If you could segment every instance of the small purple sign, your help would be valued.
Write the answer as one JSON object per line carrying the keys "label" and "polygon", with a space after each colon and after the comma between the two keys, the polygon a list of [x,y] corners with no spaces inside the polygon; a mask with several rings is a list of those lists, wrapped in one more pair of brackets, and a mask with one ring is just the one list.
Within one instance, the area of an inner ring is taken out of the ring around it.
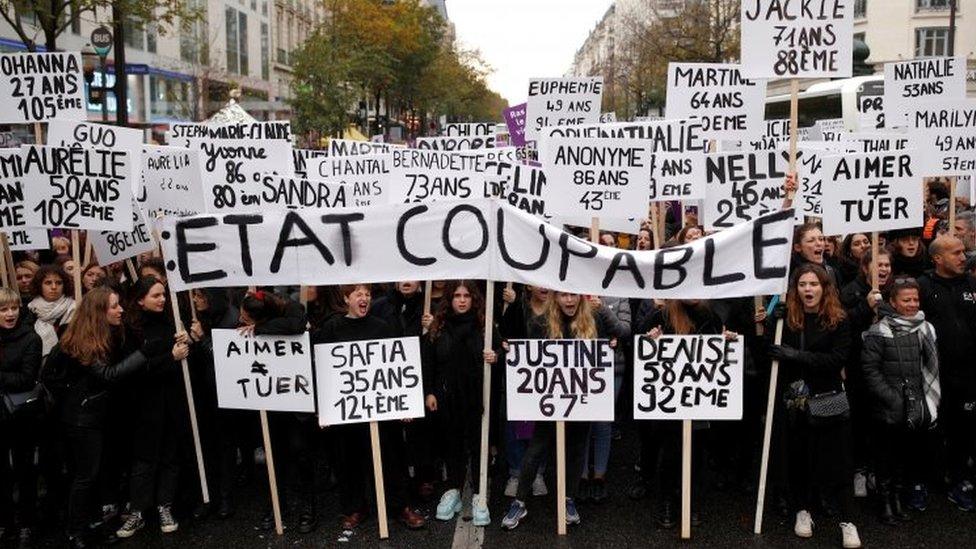
{"label": "small purple sign", "polygon": [[527,103],[522,103],[503,110],[503,115],[509,131],[511,145],[518,147],[525,147],[525,137],[526,111]]}

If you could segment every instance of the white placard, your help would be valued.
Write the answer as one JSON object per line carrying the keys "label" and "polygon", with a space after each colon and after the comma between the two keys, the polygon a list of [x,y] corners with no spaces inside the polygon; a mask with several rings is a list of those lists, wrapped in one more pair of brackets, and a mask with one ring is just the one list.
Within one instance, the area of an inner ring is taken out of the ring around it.
{"label": "white placard", "polygon": [[156,247],[152,234],[152,230],[138,206],[133,204],[132,216],[133,220],[133,229],[126,231],[88,231],[88,238],[92,242],[97,260],[99,265],[106,265],[145,253],[154,251]]}
{"label": "white placard", "polygon": [[651,160],[650,201],[689,200],[697,200],[705,197],[706,160],[704,154],[695,152],[681,153],[668,153],[660,152],[653,154]]}
{"label": "white placard", "polygon": [[321,426],[417,418],[425,416],[420,346],[418,337],[409,337],[320,344],[314,345],[319,421]]}
{"label": "white placard", "polygon": [[358,206],[372,206],[375,199],[378,203],[386,194],[383,187],[378,184],[348,185],[336,180],[307,180],[273,174],[260,174],[259,209],[309,209],[328,210]]}
{"label": "white placard", "polygon": [[921,227],[924,223],[923,177],[915,168],[914,151],[854,154],[824,158],[826,175],[823,191],[823,230],[826,235],[833,235]]}
{"label": "white placard", "polygon": [[292,148],[290,143],[282,140],[270,140],[189,138],[190,148],[200,151],[203,171],[205,206],[209,212],[249,212],[261,207],[261,176],[266,173],[277,173],[284,176],[291,176],[293,172]]}
{"label": "white placard", "polygon": [[603,81],[603,77],[571,77],[569,78],[542,78],[530,79],[526,111],[525,141],[536,141],[542,127],[596,123],[600,122]]}
{"label": "white placard", "polygon": [[256,121],[225,124],[177,123],[171,124],[170,129],[167,133],[167,143],[174,146],[189,147],[192,139],[208,139],[270,141],[292,142],[292,135],[289,121],[272,121],[260,122]]}
{"label": "white placard", "polygon": [[22,158],[22,150],[18,148],[0,150],[0,229],[7,231],[25,227],[27,222],[26,213],[27,202],[25,194],[23,174],[21,170]]}
{"label": "white placard", "polygon": [[841,143],[849,142],[858,144],[858,152],[870,153],[900,151],[917,149],[920,144],[918,139],[914,135],[895,130],[895,131],[861,132],[850,132],[841,134]]}
{"label": "white placard", "polygon": [[920,156],[919,168],[922,176],[940,176],[967,175],[976,170],[976,100],[923,101],[917,102],[909,118],[910,133],[917,137]]}
{"label": "white placard", "polygon": [[506,353],[506,395],[507,415],[508,421],[614,421],[614,352],[609,340],[542,339],[509,340],[509,347]]}
{"label": "white placard", "polygon": [[143,134],[142,130],[95,123],[55,120],[48,122],[47,146],[77,146],[128,151],[131,164],[130,182],[132,185],[131,192],[133,196],[139,196],[142,177],[142,169],[143,163],[141,159],[143,140]]}
{"label": "white placard", "polygon": [[34,227],[103,230],[132,230],[132,202],[129,153],[121,150],[71,147],[22,146],[20,156],[27,204],[25,211],[27,226]]}
{"label": "white placard", "polygon": [[741,0],[741,41],[742,73],[749,78],[851,78],[853,65],[854,1],[850,0],[818,0],[814,1],[784,0]]}
{"label": "white placard", "polygon": [[371,155],[382,153],[389,153],[394,150],[407,148],[405,146],[381,142],[369,141],[371,142],[343,139],[331,139],[329,142],[328,152],[327,156],[332,157],[343,156]]}
{"label": "white placard", "polygon": [[144,145],[142,151],[143,192],[137,197],[143,199],[141,206],[148,215],[154,218],[158,215],[169,215],[182,216],[199,214],[207,211],[202,180],[201,154],[199,150],[177,147]]}
{"label": "white placard", "polygon": [[484,173],[487,169],[485,156],[477,155],[456,154],[439,151],[424,151],[413,149],[397,149],[392,152],[392,162],[390,172],[390,202],[431,202],[441,200],[458,200],[474,198],[482,195],[484,188]]}
{"label": "white placard", "polygon": [[797,171],[799,187],[799,201],[798,214],[801,213],[805,216],[822,218],[822,191],[826,174],[823,160],[825,156],[850,153],[861,152],[861,143],[852,141],[805,142],[797,151]]}
{"label": "white placard", "polygon": [[389,203],[390,199],[390,170],[392,163],[392,154],[387,153],[365,155],[314,158],[308,165],[311,178],[347,187],[349,197],[348,204],[352,206],[372,206]]}
{"label": "white placard", "polygon": [[[761,151],[706,154],[706,193],[703,210],[705,227],[709,230],[725,229],[780,209],[786,196],[783,188],[789,165],[788,151]],[[795,201],[802,202],[800,190],[794,196]]]}
{"label": "white placard", "polygon": [[11,251],[29,251],[43,249],[48,249],[51,247],[48,230],[42,229],[26,228],[28,229],[4,230],[8,238],[8,243]]}
{"label": "white placard", "polygon": [[514,163],[505,165],[502,169],[507,177],[495,180],[486,175],[489,191],[497,198],[520,210],[544,219],[548,219],[546,203],[544,196],[546,187],[548,183],[545,172],[542,168],[525,164]]}
{"label": "white placard", "polygon": [[311,159],[323,158],[327,156],[327,151],[323,150],[299,149],[293,148],[292,152],[294,168],[294,177],[308,179],[308,165]]}
{"label": "white placard", "polygon": [[442,136],[466,137],[475,136],[494,136],[496,124],[491,122],[485,122],[483,123],[448,123],[442,128]]}
{"label": "white placard", "polygon": [[764,128],[766,80],[750,80],[742,77],[739,65],[696,63],[668,63],[667,116],[672,119],[698,119],[702,124],[702,132],[711,139],[722,140],[746,140],[760,136]]}
{"label": "white placard", "polygon": [[13,124],[50,121],[55,119],[84,120],[87,115],[85,107],[81,54],[76,52],[57,52],[53,53],[14,53],[0,55],[0,100],[0,123]]}
{"label": "white placard", "polygon": [[932,100],[951,100],[966,99],[966,57],[935,57],[894,63],[884,64],[884,107],[886,119],[897,123],[891,125],[903,126],[907,124],[907,117],[919,101]]}
{"label": "white placard", "polygon": [[744,346],[742,339],[728,340],[722,335],[697,335],[685,336],[663,335],[656,339],[639,335],[634,338],[634,419],[669,420],[740,420],[743,414]]}
{"label": "white placard", "polygon": [[312,366],[312,350],[307,332],[299,335],[281,336],[246,336],[233,329],[214,329],[212,333],[217,397],[219,408],[311,413],[315,411],[315,402]]}
{"label": "white placard", "polygon": [[495,144],[495,135],[454,136],[420,137],[416,138],[415,148],[422,150],[453,151],[462,151],[489,148],[494,148]]}
{"label": "white placard", "polygon": [[645,140],[561,137],[549,137],[546,142],[546,148],[540,151],[540,159],[549,183],[544,189],[544,196],[548,213],[554,215],[602,217],[623,219],[644,217],[647,213],[648,191],[647,183],[650,179],[651,152]]}

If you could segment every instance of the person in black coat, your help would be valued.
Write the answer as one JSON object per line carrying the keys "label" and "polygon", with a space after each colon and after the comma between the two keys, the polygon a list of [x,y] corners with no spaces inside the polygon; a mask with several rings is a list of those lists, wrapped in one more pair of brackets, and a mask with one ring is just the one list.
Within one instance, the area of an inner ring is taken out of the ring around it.
{"label": "person in black coat", "polygon": [[[804,264],[793,273],[784,308],[779,308],[773,318],[785,316],[781,343],[769,346],[769,356],[779,362],[777,413],[778,419],[774,421],[774,443],[770,460],[780,488],[789,499],[789,504],[796,513],[794,533],[801,538],[813,536],[813,523],[810,512],[820,494],[828,504],[836,508],[845,547],[861,547],[859,535],[852,521],[853,506],[850,482],[852,477],[850,420],[842,414],[834,414],[829,417],[812,417],[807,404],[811,398],[823,398],[827,395],[844,390],[842,373],[847,363],[851,336],[849,325],[831,276],[819,265]],[[765,334],[772,335],[776,330],[771,325]]]}
{"label": "person in black coat", "polygon": [[912,504],[925,508],[925,450],[932,447],[928,435],[937,420],[941,391],[935,328],[925,320],[925,314],[919,310],[919,286],[913,279],[898,279],[892,288],[888,304],[881,305],[881,320],[873,325],[864,336],[862,355],[863,376],[869,397],[875,444],[880,517],[883,522],[892,525],[910,519],[902,503],[906,488],[911,488]]}
{"label": "person in black coat", "polygon": [[[158,512],[160,530],[164,533],[175,532],[179,526],[171,513],[179,478],[181,458],[189,444],[189,418],[185,389],[179,362],[189,355],[189,339],[186,332],[177,332],[164,284],[154,276],[147,276],[138,280],[131,288],[127,319],[125,343],[128,350],[141,349],[149,361],[149,368],[133,380],[135,429],[132,435],[132,458],[129,499],[130,512],[116,534],[120,538],[129,538],[145,526],[145,514],[154,508]],[[174,346],[180,352],[173,352]]]}
{"label": "person in black coat", "polygon": [[892,252],[892,269],[894,274],[911,277],[917,279],[933,266],[921,238],[922,232],[921,228],[911,228],[892,231],[888,234],[889,247]]}
{"label": "person in black coat", "polygon": [[[75,319],[69,326],[59,345],[54,348],[43,371],[42,380],[57,398],[60,421],[66,428],[72,466],[72,476],[67,508],[66,531],[70,547],[86,548],[85,530],[93,517],[94,492],[99,483],[99,475],[106,457],[103,452],[104,430],[107,422],[109,396],[118,381],[138,375],[152,366],[143,351],[136,348],[127,353],[124,348],[123,310],[116,292],[106,287],[98,287],[85,295]],[[185,357],[188,352],[186,343],[174,341],[166,351],[173,360]],[[159,367],[161,362],[157,361],[153,366]]]}
{"label": "person in black coat", "polygon": [[793,254],[790,272],[796,272],[797,268],[805,264],[813,264],[825,269],[830,276],[834,286],[839,291],[843,284],[842,275],[833,267],[826,262],[825,255],[825,240],[820,223],[806,223],[797,227],[794,232],[793,243]]}
{"label": "person in black coat", "polygon": [[[24,415],[9,417],[0,403],[0,526],[8,535],[15,532],[15,508],[18,520],[20,546],[27,547],[31,544],[37,494],[37,481],[34,460],[35,437],[32,433],[36,427],[35,418]],[[33,322],[22,303],[19,292],[3,287],[0,291],[0,396],[24,393],[35,387],[41,363],[42,344],[40,338],[33,329]],[[19,497],[15,507],[13,496],[15,480]],[[13,468],[8,459],[8,453],[13,459]]]}

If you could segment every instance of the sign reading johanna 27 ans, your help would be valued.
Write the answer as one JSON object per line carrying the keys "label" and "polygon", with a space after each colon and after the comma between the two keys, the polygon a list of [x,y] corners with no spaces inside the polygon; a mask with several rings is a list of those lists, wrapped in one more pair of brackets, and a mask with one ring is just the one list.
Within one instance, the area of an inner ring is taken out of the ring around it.
{"label": "sign reading johanna 27 ans", "polygon": [[82,72],[81,54],[77,52],[56,52],[52,53],[16,53],[0,55],[0,98],[0,124],[18,124],[47,121],[55,119],[82,120],[86,118]]}

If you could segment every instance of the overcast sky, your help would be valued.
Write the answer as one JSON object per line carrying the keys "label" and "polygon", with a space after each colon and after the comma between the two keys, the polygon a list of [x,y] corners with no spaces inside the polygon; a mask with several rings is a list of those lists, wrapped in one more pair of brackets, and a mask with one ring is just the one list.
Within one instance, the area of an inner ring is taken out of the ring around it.
{"label": "overcast sky", "polygon": [[484,59],[495,71],[488,78],[489,85],[513,105],[525,101],[529,77],[561,77],[568,68],[576,51],[613,1],[611,0],[447,0],[448,15],[455,24],[458,39],[463,47],[479,49]]}

